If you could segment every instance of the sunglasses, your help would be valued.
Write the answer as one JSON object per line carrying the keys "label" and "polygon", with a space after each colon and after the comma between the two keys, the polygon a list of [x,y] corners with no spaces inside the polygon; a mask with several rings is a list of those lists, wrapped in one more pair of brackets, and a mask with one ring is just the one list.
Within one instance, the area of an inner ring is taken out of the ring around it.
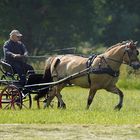
{"label": "sunglasses", "polygon": [[21,36],[17,36],[17,38],[21,38]]}

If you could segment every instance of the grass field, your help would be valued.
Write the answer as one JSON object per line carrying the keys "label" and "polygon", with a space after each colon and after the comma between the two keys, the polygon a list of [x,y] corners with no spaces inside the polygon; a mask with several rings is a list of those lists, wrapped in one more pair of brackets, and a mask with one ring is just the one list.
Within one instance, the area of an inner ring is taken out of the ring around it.
{"label": "grass field", "polygon": [[21,110],[0,110],[1,115],[0,116],[0,123],[23,123],[27,124],[38,123],[42,124],[46,123],[53,124],[51,123],[62,124],[112,124],[116,125],[129,124],[140,124],[140,91],[138,90],[123,90],[124,94],[124,103],[123,107],[121,111],[114,111],[114,107],[118,102],[118,96],[114,94],[107,92],[103,90],[98,91],[91,106],[89,110],[85,110],[88,94],[88,90],[77,87],[67,87],[69,88],[65,88],[62,92],[63,98],[67,106],[67,109],[57,109],[56,105],[57,103],[56,98],[53,102],[54,106],[53,108],[45,109],[37,109],[34,101],[34,107],[30,110],[25,109]]}
{"label": "grass field", "polygon": [[82,140],[89,139],[140,139],[140,90],[127,90],[123,89],[124,95],[124,105],[121,111],[114,111],[114,107],[118,102],[118,96],[107,92],[103,90],[98,91],[91,106],[89,110],[85,110],[88,94],[88,90],[77,87],[66,87],[62,92],[63,98],[67,106],[67,109],[63,110],[56,108],[57,103],[56,98],[53,102],[54,106],[55,107],[47,109],[37,109],[34,101],[34,107],[30,110],[25,109],[23,110],[0,110],[1,115],[0,116],[0,133],[1,139],[11,139],[11,137],[14,139],[49,139],[47,140],[54,139],[84,139]]}

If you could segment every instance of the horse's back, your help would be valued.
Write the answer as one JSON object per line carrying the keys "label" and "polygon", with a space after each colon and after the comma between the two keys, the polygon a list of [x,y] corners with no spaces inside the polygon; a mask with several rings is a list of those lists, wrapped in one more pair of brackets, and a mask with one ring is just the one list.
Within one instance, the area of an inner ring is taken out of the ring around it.
{"label": "horse's back", "polygon": [[60,60],[60,61],[57,67],[56,67],[58,71],[63,72],[67,73],[65,74],[67,75],[75,73],[82,70],[86,68],[86,63],[88,58],[83,57],[79,56],[71,55],[63,55],[65,56],[60,56],[56,58]]}
{"label": "horse's back", "polygon": [[[86,68],[86,63],[88,59],[88,58],[83,57],[79,56],[71,55],[62,55],[64,56],[59,56],[55,57],[55,60],[54,58],[51,66],[51,73],[54,80],[55,81],[62,79],[70,75],[74,74],[83,70]],[[83,76],[82,77],[71,80],[70,83],[81,86],[82,87],[88,87],[89,85],[89,83],[84,81],[87,81],[87,75]],[[59,59],[59,63],[57,63],[58,61]]]}

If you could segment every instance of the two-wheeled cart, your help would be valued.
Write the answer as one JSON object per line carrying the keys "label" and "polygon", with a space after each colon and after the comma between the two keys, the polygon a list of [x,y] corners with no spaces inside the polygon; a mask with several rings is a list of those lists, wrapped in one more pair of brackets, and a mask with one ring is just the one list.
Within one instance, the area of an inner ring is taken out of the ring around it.
{"label": "two-wheeled cart", "polygon": [[39,100],[37,100],[37,107],[40,108],[40,102],[46,101],[48,96],[49,96],[48,94],[50,89],[59,84],[66,83],[68,83],[68,81],[86,74],[89,72],[90,68],[85,69],[79,72],[73,74],[58,81],[49,83],[42,83],[42,80],[43,74],[31,74],[27,76],[26,84],[22,85],[18,79],[18,77],[17,75],[15,79],[15,75],[12,73],[12,69],[8,63],[8,66],[5,62],[1,61],[1,63],[2,67],[0,68],[3,74],[0,81],[2,89],[1,88],[0,97],[0,108],[3,109],[14,109],[31,108],[32,106],[32,99],[31,95],[34,94],[41,94],[42,92],[46,93],[43,95],[45,95],[43,101]]}

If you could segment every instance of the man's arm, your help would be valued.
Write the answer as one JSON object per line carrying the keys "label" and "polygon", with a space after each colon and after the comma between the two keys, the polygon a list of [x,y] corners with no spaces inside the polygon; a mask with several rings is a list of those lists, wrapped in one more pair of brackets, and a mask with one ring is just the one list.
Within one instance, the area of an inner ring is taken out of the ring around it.
{"label": "man's arm", "polygon": [[15,58],[15,54],[10,51],[10,46],[11,48],[10,44],[9,44],[6,42],[3,47],[4,56],[6,59],[6,55],[7,56]]}
{"label": "man's arm", "polygon": [[23,43],[24,55],[24,56],[28,56],[28,52],[26,47]]}

